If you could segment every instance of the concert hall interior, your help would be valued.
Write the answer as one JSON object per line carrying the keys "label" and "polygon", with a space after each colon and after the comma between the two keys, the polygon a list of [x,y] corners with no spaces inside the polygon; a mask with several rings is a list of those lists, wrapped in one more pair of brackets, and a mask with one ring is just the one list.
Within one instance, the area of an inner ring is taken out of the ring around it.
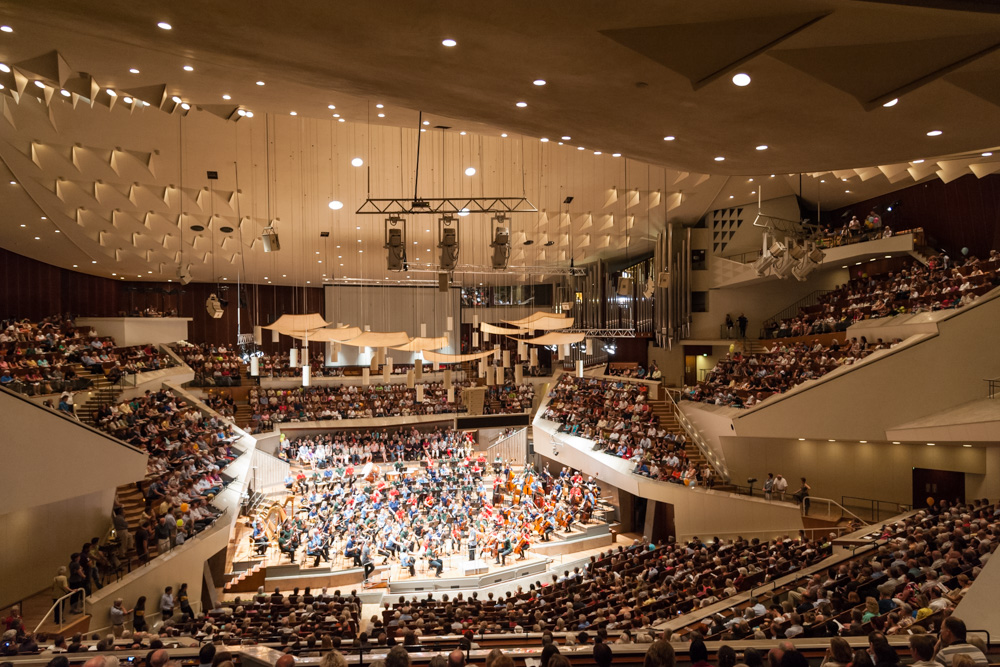
{"label": "concert hall interior", "polygon": [[631,2],[266,2],[0,1],[0,452],[0,667],[436,667],[678,666],[707,667],[960,667],[998,665],[1000,508],[1000,6],[987,0],[635,0]]}

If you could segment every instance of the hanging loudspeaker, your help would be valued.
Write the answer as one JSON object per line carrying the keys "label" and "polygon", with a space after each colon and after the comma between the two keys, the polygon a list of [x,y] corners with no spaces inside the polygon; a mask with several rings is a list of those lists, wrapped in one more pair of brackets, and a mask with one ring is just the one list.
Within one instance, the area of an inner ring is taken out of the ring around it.
{"label": "hanging loudspeaker", "polygon": [[414,388],[414,372],[411,370],[407,372],[406,379],[406,384],[407,388]]}
{"label": "hanging loudspeaker", "polygon": [[449,386],[447,389],[447,403],[451,404],[455,403],[455,390],[453,386]]}
{"label": "hanging loudspeaker", "polygon": [[452,371],[449,367],[444,370],[444,377],[443,381],[446,387],[452,386]]}
{"label": "hanging loudspeaker", "polygon": [[416,386],[416,402],[421,404],[424,400],[424,386],[425,385],[421,384]]}
{"label": "hanging loudspeaker", "polygon": [[294,368],[298,367],[298,349],[293,347],[289,352],[289,367]]}
{"label": "hanging loudspeaker", "polygon": [[523,384],[523,366],[519,363],[514,366],[514,380],[517,385]]}
{"label": "hanging loudspeaker", "polygon": [[529,359],[530,359],[529,363],[530,367],[534,368],[538,368],[538,356],[536,347],[532,347],[530,350]]}
{"label": "hanging loudspeaker", "polygon": [[250,374],[253,378],[259,376],[259,357],[253,356],[250,360]]}
{"label": "hanging loudspeaker", "polygon": [[577,377],[582,378],[584,373],[584,364],[583,360],[576,360],[576,367]]}
{"label": "hanging loudspeaker", "polygon": [[302,386],[306,387],[310,386],[310,370],[311,370],[309,365],[302,365]]}
{"label": "hanging loudspeaker", "polygon": [[593,353],[593,339],[587,339],[586,342],[586,354],[588,355],[592,355]]}
{"label": "hanging loudspeaker", "polygon": [[502,353],[502,362],[503,368],[510,368],[511,364],[511,356],[509,350],[504,350]]}
{"label": "hanging loudspeaker", "polygon": [[280,341],[280,332],[277,330],[271,330],[271,342],[274,343],[279,343]]}
{"label": "hanging loudspeaker", "polygon": [[423,365],[422,360],[416,358],[414,368],[415,378],[418,380],[422,379],[423,371]]}
{"label": "hanging loudspeaker", "polygon": [[476,330],[472,334],[472,345],[473,349],[478,348],[479,346],[479,334]]}
{"label": "hanging loudspeaker", "polygon": [[253,331],[253,340],[256,345],[262,345],[262,326],[254,326]]}

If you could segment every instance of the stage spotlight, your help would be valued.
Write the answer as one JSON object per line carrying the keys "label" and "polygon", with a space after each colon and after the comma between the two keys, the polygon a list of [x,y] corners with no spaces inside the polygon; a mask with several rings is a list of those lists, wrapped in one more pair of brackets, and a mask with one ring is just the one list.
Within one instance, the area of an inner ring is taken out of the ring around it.
{"label": "stage spotlight", "polygon": [[261,239],[263,244],[264,252],[275,252],[280,250],[280,246],[278,234],[271,225],[262,230],[262,234]]}
{"label": "stage spotlight", "polygon": [[511,254],[510,230],[507,226],[509,221],[503,214],[499,214],[494,217],[493,241],[490,245],[493,250],[492,265],[493,269],[502,270],[506,269]]}
{"label": "stage spotlight", "polygon": [[407,269],[406,246],[406,226],[405,219],[395,216],[391,216],[385,220],[385,242],[384,247],[387,251],[387,271],[402,271]]}
{"label": "stage spotlight", "polygon": [[779,241],[774,241],[768,249],[769,253],[774,257],[778,259],[782,258],[785,254],[786,248],[785,244],[784,244]]}
{"label": "stage spotlight", "polygon": [[224,309],[216,294],[212,293],[205,302],[206,309],[211,318],[218,319],[224,315]]}
{"label": "stage spotlight", "polygon": [[768,270],[777,262],[777,259],[771,255],[769,251],[765,251],[763,255],[751,264],[758,277],[762,277],[767,274]]}
{"label": "stage spotlight", "polygon": [[439,261],[441,270],[450,272],[455,270],[458,261],[459,251],[459,234],[457,220],[449,214],[439,219],[439,240],[438,247],[441,251]]}

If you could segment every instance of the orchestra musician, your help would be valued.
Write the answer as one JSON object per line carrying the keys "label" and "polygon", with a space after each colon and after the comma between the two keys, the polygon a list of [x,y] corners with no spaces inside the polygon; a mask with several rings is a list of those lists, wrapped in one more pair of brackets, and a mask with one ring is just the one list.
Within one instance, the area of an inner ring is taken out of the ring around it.
{"label": "orchestra musician", "polygon": [[416,577],[415,565],[416,561],[415,556],[411,553],[407,552],[402,555],[401,562],[401,567],[409,570],[411,577]]}
{"label": "orchestra musician", "polygon": [[506,557],[512,553],[513,549],[509,535],[505,535],[499,549],[497,562],[503,566],[505,566]]}
{"label": "orchestra musician", "polygon": [[478,533],[475,528],[470,528],[468,540],[468,549],[469,561],[474,561],[476,556],[476,550],[478,538]]}
{"label": "orchestra musician", "polygon": [[440,578],[443,570],[443,561],[435,548],[432,544],[428,550],[428,565],[436,570],[435,578]]}
{"label": "orchestra musician", "polygon": [[371,574],[375,569],[375,565],[371,557],[371,552],[369,544],[365,542],[361,550],[361,555],[360,557],[361,563],[364,569],[364,575],[363,580],[367,582]]}

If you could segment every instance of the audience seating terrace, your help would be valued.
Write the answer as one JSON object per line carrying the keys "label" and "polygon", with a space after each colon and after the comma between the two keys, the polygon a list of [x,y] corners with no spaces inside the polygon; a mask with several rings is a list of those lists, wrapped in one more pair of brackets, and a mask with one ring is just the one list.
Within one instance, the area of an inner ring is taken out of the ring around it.
{"label": "audience seating terrace", "polygon": [[860,320],[881,318],[901,314],[957,308],[971,303],[1000,284],[1000,254],[995,249],[986,261],[970,258],[959,267],[939,256],[932,257],[927,267],[915,261],[898,272],[858,278],[822,296],[818,304],[802,308],[798,317],[765,323],[766,338],[789,337],[846,330],[852,324]]}
{"label": "audience seating terrace", "polygon": [[863,336],[860,341],[855,338],[842,344],[836,340],[829,346],[824,346],[817,341],[813,343],[800,342],[791,344],[776,342],[762,353],[746,354],[739,351],[727,353],[698,385],[686,388],[683,397],[691,400],[741,408],[751,407],[773,395],[782,393],[808,380],[816,379],[844,365],[851,365],[876,350],[891,347],[880,339],[871,345]]}

